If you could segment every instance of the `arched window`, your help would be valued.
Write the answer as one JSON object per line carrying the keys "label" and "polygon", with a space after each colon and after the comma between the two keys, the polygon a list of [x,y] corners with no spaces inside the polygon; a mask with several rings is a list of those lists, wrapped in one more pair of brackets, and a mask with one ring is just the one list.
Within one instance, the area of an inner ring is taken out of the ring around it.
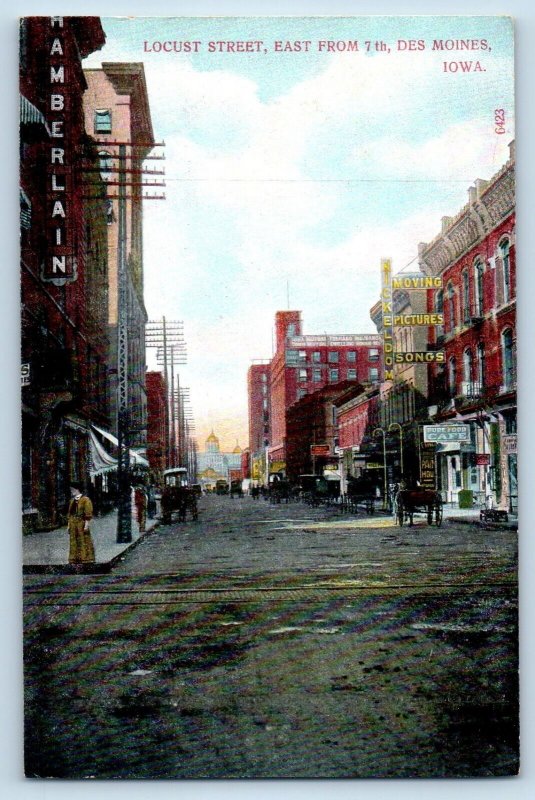
{"label": "arched window", "polygon": [[448,315],[449,331],[453,331],[455,327],[455,294],[452,282],[450,282],[447,287],[448,307]]}
{"label": "arched window", "polygon": [[510,243],[508,238],[501,243],[499,247],[501,260],[502,260],[503,280],[503,295],[504,303],[507,303],[511,298],[511,275],[510,252]]}
{"label": "arched window", "polygon": [[481,259],[478,258],[474,264],[474,277],[475,299],[475,316],[482,317],[484,312],[484,288],[483,283],[484,269],[484,265]]}
{"label": "arched window", "polygon": [[[435,294],[434,302],[435,308],[435,313],[443,315],[444,313],[444,297],[443,290],[439,289]],[[435,333],[436,337],[443,336],[444,332],[444,326],[442,324],[435,326]]]}
{"label": "arched window", "polygon": [[454,397],[456,394],[457,376],[456,361],[455,357],[449,358],[448,367],[448,382],[449,386],[450,396]]}
{"label": "arched window", "polygon": [[99,163],[100,173],[102,180],[107,181],[111,179],[114,166],[114,162],[113,158],[109,152],[105,151],[99,151],[98,155],[99,157]]}
{"label": "arched window", "polygon": [[513,332],[509,327],[502,332],[502,368],[503,388],[508,391],[514,388],[516,384],[516,359],[515,354]]}
{"label": "arched window", "polygon": [[470,295],[469,274],[468,269],[464,269],[462,273],[462,305],[463,323],[469,323],[471,315],[470,310]]}
{"label": "arched window", "polygon": [[477,362],[476,366],[477,370],[477,382],[479,386],[479,391],[482,391],[485,383],[486,377],[486,361],[485,346],[483,342],[479,342],[476,349],[477,357]]}
{"label": "arched window", "polygon": [[463,382],[464,382],[470,385],[466,387],[466,394],[471,394],[472,370],[472,353],[470,348],[466,348],[463,353]]}

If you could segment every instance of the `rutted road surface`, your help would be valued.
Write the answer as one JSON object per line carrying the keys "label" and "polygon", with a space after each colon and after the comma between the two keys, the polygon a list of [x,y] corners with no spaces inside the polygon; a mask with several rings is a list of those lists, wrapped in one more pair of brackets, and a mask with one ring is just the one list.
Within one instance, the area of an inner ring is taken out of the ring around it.
{"label": "rutted road surface", "polygon": [[397,529],[386,516],[352,518],[301,504],[272,506],[260,500],[202,497],[199,521],[160,527],[127,555],[110,576],[26,576],[25,581],[26,699],[27,715],[26,774],[71,778],[390,777],[488,776],[514,773],[517,767],[516,532],[483,530],[467,525]]}

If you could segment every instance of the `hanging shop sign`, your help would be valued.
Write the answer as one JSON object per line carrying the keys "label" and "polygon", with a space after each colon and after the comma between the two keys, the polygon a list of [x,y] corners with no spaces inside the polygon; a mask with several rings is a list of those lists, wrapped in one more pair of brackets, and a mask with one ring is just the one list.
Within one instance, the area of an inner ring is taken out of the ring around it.
{"label": "hanging shop sign", "polygon": [[421,445],[420,452],[420,483],[423,488],[435,490],[436,488],[436,447],[435,443],[429,443],[425,442]]}
{"label": "hanging shop sign", "polygon": [[394,327],[414,327],[419,326],[444,325],[444,315],[440,313],[431,313],[429,314],[406,314],[394,315],[392,319],[392,323]]}
{"label": "hanging shop sign", "polygon": [[412,274],[398,275],[392,278],[392,289],[405,289],[409,290],[414,289],[433,289],[442,288],[442,277],[432,277],[426,276],[420,273]]}
{"label": "hanging shop sign", "polygon": [[396,352],[394,355],[394,364],[417,364],[440,363],[445,363],[446,360],[445,351],[439,350],[441,351],[423,351],[401,352]]}
{"label": "hanging shop sign", "polygon": [[423,425],[425,443],[460,442],[470,441],[470,426],[461,424],[446,424],[442,425]]}
{"label": "hanging shop sign", "polygon": [[383,347],[384,381],[394,380],[393,364],[394,348],[392,310],[392,280],[391,259],[381,259],[381,299],[382,321]]}
{"label": "hanging shop sign", "polygon": [[47,159],[47,249],[45,259],[41,266],[41,280],[61,286],[77,279],[76,261],[73,249],[73,227],[71,203],[72,189],[71,185],[70,142],[69,119],[66,112],[70,102],[67,93],[70,67],[65,63],[64,17],[50,17],[50,35],[47,49],[48,57],[46,66],[49,83],[48,107],[51,138]]}
{"label": "hanging shop sign", "polygon": [[312,456],[326,456],[330,455],[330,448],[328,444],[320,444],[316,445],[311,445],[310,449]]}
{"label": "hanging shop sign", "polygon": [[517,453],[517,434],[507,434],[502,437],[502,448],[505,455],[512,455]]}
{"label": "hanging shop sign", "polygon": [[31,367],[29,362],[21,363],[21,387],[29,386],[31,381]]}
{"label": "hanging shop sign", "polygon": [[486,453],[475,453],[475,462],[476,466],[490,466],[490,454]]}

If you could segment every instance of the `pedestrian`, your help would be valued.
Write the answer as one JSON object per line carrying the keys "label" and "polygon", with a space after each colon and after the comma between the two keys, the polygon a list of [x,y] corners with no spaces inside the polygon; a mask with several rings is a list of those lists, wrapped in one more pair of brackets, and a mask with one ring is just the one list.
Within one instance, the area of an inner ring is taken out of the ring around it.
{"label": "pedestrian", "polygon": [[78,482],[72,482],[70,486],[71,498],[68,511],[69,553],[69,564],[77,565],[95,563],[95,553],[89,523],[93,516],[93,508],[91,500],[83,492],[83,485]]}
{"label": "pedestrian", "polygon": [[146,528],[147,496],[143,485],[139,484],[135,489],[134,498],[136,508],[138,525],[139,527],[139,532],[145,532]]}
{"label": "pedestrian", "polygon": [[155,488],[152,484],[147,487],[147,512],[149,519],[153,519],[156,515],[157,507],[155,491]]}

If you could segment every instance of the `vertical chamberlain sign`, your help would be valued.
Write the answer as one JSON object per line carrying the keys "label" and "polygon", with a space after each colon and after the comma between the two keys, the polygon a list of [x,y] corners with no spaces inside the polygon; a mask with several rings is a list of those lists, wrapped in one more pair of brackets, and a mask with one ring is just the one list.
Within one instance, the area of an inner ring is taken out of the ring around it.
{"label": "vertical chamberlain sign", "polygon": [[383,347],[384,381],[392,381],[394,377],[393,367],[394,361],[393,319],[392,298],[392,272],[390,259],[381,259],[381,303],[382,317],[383,339]]}
{"label": "vertical chamberlain sign", "polygon": [[69,104],[66,87],[69,76],[65,56],[66,40],[64,34],[64,17],[51,17],[47,69],[50,85],[48,103],[51,143],[48,156],[47,171],[47,252],[41,268],[41,280],[60,286],[77,279],[76,264],[73,253],[71,209],[70,204],[71,196],[69,155],[72,151],[70,146],[66,114]]}

